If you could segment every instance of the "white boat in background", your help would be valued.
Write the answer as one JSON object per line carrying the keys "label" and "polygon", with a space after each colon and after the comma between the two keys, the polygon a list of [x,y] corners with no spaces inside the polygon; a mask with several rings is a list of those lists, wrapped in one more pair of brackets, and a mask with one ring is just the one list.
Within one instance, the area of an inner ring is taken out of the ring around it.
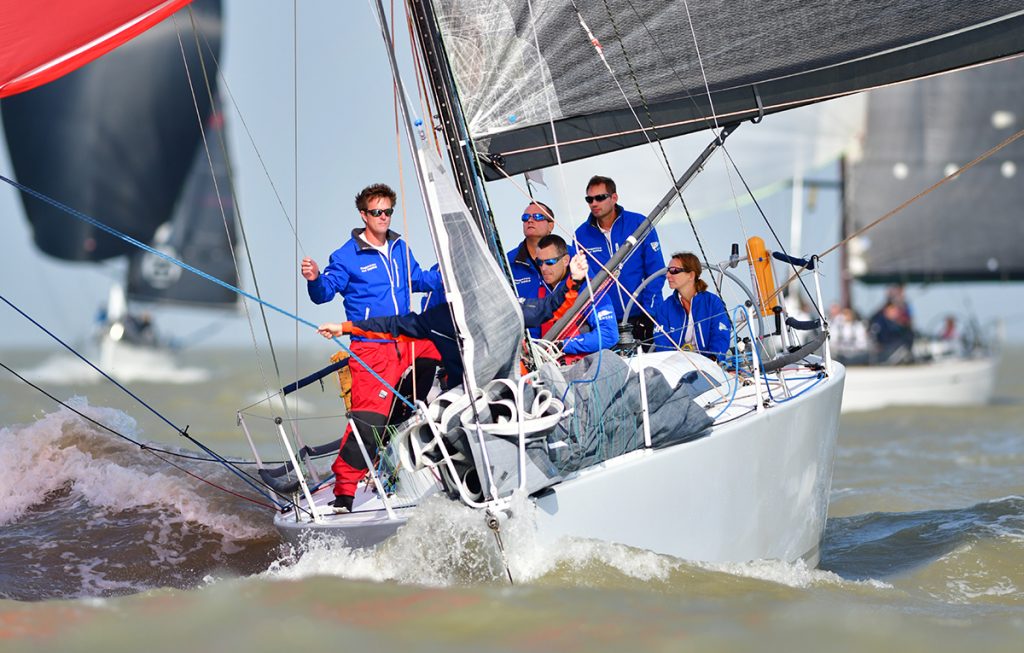
{"label": "white boat in background", "polygon": [[[858,143],[844,165],[844,234],[856,234],[923,189],[952,174],[1020,129],[1024,115],[1024,87],[1006,81],[1024,76],[1024,59],[1015,58],[868,93],[866,116]],[[1020,219],[1024,187],[1016,177],[1024,152],[1024,145],[1018,140],[969,169],[849,242],[845,254],[845,296],[849,304],[849,280],[869,284],[944,284],[978,281],[1002,283],[1024,279],[1024,223]],[[912,356],[903,364],[847,364],[848,376],[843,404],[844,412],[899,406],[961,406],[989,404],[996,386],[1001,335],[998,327],[990,333],[976,333],[967,339],[950,336],[944,341],[915,335]],[[967,311],[951,305],[945,314],[961,330],[980,331]],[[913,316],[920,325],[922,316]]]}
{"label": "white boat in background", "polygon": [[990,403],[995,390],[999,364],[998,355],[985,355],[973,357],[952,356],[921,363],[901,365],[867,365],[847,367],[847,378],[842,407],[843,413],[874,410],[898,406],[980,406]]}

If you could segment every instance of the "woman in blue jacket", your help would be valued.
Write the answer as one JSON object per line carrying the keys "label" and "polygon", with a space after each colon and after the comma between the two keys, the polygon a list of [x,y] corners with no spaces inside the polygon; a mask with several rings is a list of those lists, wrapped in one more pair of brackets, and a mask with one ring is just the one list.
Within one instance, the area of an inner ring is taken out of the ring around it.
{"label": "woman in blue jacket", "polygon": [[671,257],[667,274],[668,286],[674,291],[668,298],[664,299],[654,315],[656,324],[654,341],[655,351],[673,351],[683,348],[693,349],[713,360],[721,360],[730,346],[732,328],[724,302],[716,295],[708,291],[707,283],[699,278],[703,269],[696,255],[686,252],[675,254]]}

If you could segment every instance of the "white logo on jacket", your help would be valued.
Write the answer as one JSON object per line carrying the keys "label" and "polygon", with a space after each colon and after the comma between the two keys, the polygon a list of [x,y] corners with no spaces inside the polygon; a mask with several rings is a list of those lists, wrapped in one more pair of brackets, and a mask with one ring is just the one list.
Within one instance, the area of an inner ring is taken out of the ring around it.
{"label": "white logo on jacket", "polygon": [[614,312],[608,309],[604,309],[597,312],[597,319],[600,320],[614,319]]}
{"label": "white logo on jacket", "polygon": [[376,263],[373,263],[368,265],[360,267],[360,271],[364,273],[374,270],[378,267]]}

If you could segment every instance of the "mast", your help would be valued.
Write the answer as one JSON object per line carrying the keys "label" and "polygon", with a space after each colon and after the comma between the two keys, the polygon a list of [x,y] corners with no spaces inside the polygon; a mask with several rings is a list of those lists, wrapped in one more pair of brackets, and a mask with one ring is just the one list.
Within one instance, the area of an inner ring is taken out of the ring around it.
{"label": "mast", "polygon": [[416,25],[416,32],[427,66],[427,75],[435,100],[449,158],[459,190],[477,225],[499,263],[505,259],[482,184],[454,81],[437,26],[432,6],[426,0],[410,0],[408,5]]}
{"label": "mast", "polygon": [[848,245],[845,241],[848,231],[847,219],[848,219],[846,191],[847,164],[847,158],[844,154],[839,160],[839,180],[840,218],[840,239],[841,243],[840,250],[840,305],[844,308],[852,308],[851,281],[851,273],[849,269],[849,258]]}

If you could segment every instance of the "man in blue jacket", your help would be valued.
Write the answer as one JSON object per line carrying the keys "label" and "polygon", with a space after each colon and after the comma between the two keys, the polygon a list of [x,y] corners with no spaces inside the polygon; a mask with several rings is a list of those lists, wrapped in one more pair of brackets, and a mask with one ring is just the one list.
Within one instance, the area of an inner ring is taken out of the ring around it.
{"label": "man in blue jacket", "polygon": [[[618,343],[618,331],[614,308],[608,292],[599,293],[595,290],[595,303],[584,308],[576,325],[557,335],[568,363],[601,349],[610,349]],[[539,241],[535,264],[541,272],[542,282],[536,296],[543,297],[554,292],[566,283],[570,260],[566,243],[559,235],[549,234]],[[558,311],[540,326],[541,335],[545,335],[561,315]]]}
{"label": "man in blue jacket", "polygon": [[[585,221],[576,231],[577,244],[592,255],[591,269],[594,274],[599,267],[594,261],[604,266],[646,218],[641,214],[627,211],[619,205],[615,182],[608,177],[594,176],[588,181],[586,199],[590,213]],[[657,232],[653,228],[627,258],[618,275],[618,283],[612,282],[609,292],[619,323],[623,318],[626,306],[645,278],[665,267],[664,259]],[[634,338],[642,342],[650,342],[653,335],[653,323],[641,309],[652,315],[659,304],[665,280],[660,277],[646,286],[637,298],[629,315],[629,321],[632,325]]]}
{"label": "man in blue jacket", "polygon": [[525,208],[522,217],[522,228],[524,239],[517,247],[507,252],[507,256],[512,273],[514,285],[517,296],[531,298],[536,297],[537,290],[541,284],[540,271],[533,262],[536,257],[537,245],[541,238],[552,233],[554,226],[554,213],[545,203],[534,201]]}
{"label": "man in blue jacket", "polygon": [[[445,390],[462,385],[464,370],[457,334],[449,303],[426,308],[422,313],[341,323],[327,323],[319,326],[318,332],[328,339],[345,334],[360,336],[383,334],[394,337],[429,338],[437,347],[442,357],[442,363],[447,373],[441,384]],[[587,263],[584,257],[578,256],[572,259],[570,266],[570,277],[543,298],[520,298],[520,306],[526,327],[539,326],[558,312],[566,310],[574,303],[581,284],[586,282]]]}
{"label": "man in blue jacket", "polygon": [[[331,255],[329,265],[321,272],[316,262],[308,257],[302,258],[301,269],[311,300],[319,305],[328,302],[337,294],[342,295],[347,320],[355,320],[403,315],[411,311],[411,293],[443,289],[440,271],[421,269],[401,236],[389,229],[397,195],[385,184],[374,184],[363,189],[354,200],[364,227],[353,230],[350,239]],[[388,386],[395,388],[404,371],[418,359],[440,360],[440,354],[430,340],[404,340],[352,337],[350,370],[352,377],[351,420],[355,421],[368,451],[374,453],[377,432],[386,425],[394,397]],[[356,488],[366,471],[366,464],[357,443],[349,437],[352,431],[351,422],[342,437],[339,455],[332,468],[335,474],[335,510],[344,512],[351,509]],[[376,372],[389,386],[384,385],[364,365]]]}

